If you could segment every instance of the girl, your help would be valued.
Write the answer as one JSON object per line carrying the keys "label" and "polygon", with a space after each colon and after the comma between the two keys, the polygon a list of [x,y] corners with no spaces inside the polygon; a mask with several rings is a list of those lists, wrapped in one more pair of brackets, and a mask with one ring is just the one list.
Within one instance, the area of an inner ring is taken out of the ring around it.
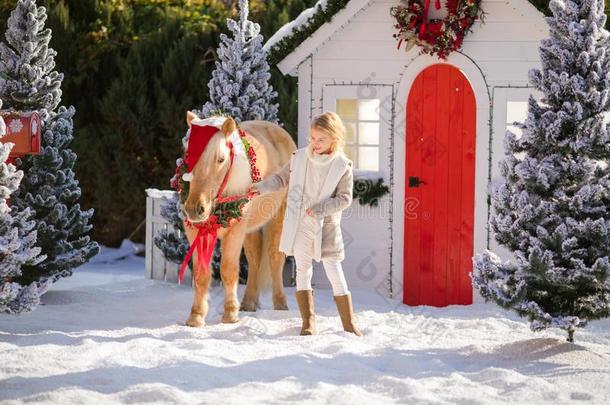
{"label": "girl", "polygon": [[263,194],[288,186],[287,205],[280,242],[279,250],[289,255],[294,255],[297,269],[296,284],[296,298],[302,318],[301,335],[311,335],[316,333],[312,283],[312,259],[322,261],[327,276],[332,286],[334,298],[344,330],[362,337],[362,334],[354,324],[351,298],[340,262],[344,259],[344,249],[340,223],[343,210],[352,203],[353,176],[352,161],[342,152],[345,141],[345,127],[340,117],[334,112],[328,111],[315,117],[310,124],[310,134],[307,146],[296,150],[291,159],[279,172],[252,186],[251,192]]}

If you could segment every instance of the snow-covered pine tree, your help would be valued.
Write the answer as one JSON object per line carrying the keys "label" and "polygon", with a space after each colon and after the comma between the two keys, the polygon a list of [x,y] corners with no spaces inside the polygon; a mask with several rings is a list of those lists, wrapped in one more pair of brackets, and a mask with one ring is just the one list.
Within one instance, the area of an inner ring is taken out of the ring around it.
{"label": "snow-covered pine tree", "polygon": [[502,262],[498,256],[488,250],[474,257],[473,281],[483,297],[528,318],[533,331],[556,327],[566,330],[570,342],[577,327],[584,327],[589,321],[610,316],[610,125],[603,120],[610,107],[610,35],[605,29],[604,0],[551,0],[550,5],[553,15],[546,18],[550,28],[550,38],[543,40],[540,47],[542,69],[530,69],[530,83],[544,95],[539,103],[530,95],[526,122],[518,125],[522,131],[520,138],[508,130],[506,137],[506,156],[500,165],[504,182],[491,192],[494,212],[490,220],[497,241],[514,252],[515,262]]}
{"label": "snow-covered pine tree", "polygon": [[0,97],[7,101],[7,107],[17,110],[34,110],[40,112],[42,123],[41,154],[33,156],[29,155],[16,161],[24,176],[20,186],[11,196],[12,205],[21,211],[28,207],[33,208],[39,246],[46,259],[37,265],[23,264],[21,275],[12,280],[24,286],[37,282],[53,281],[71,275],[73,269],[86,262],[99,252],[99,247],[87,234],[92,227],[88,223],[93,214],[93,209],[82,211],[77,201],[82,193],[73,170],[76,160],[76,154],[68,148],[73,138],[73,122],[74,108],[56,107],[60,104],[62,75],[53,70],[55,51],[49,48],[50,30],[44,28],[46,13],[44,7],[36,7],[35,0],[19,0],[8,22],[6,37],[7,42],[0,45],[1,64],[0,69]]}
{"label": "snow-covered pine tree", "polygon": [[263,37],[260,33],[260,24],[248,20],[249,8],[249,0],[239,0],[240,16],[240,22],[227,18],[227,26],[233,34],[232,39],[222,32],[220,36],[221,42],[217,52],[219,60],[215,61],[216,67],[208,84],[210,100],[203,105],[201,111],[196,111],[200,117],[206,117],[216,110],[220,110],[234,118],[238,122],[249,120],[263,120],[278,123],[277,116],[279,105],[273,101],[277,98],[277,93],[269,83],[270,75],[267,59],[267,53],[263,48]]}
{"label": "snow-covered pine tree", "polygon": [[160,249],[164,256],[168,261],[181,264],[189,248],[189,243],[184,233],[183,218],[179,205],[180,204],[178,196],[176,195],[171,198],[164,197],[164,201],[161,207],[161,216],[168,220],[172,225],[174,229],[161,229],[153,238],[156,246]]}
{"label": "snow-covered pine tree", "polygon": [[[198,116],[204,118],[216,113],[228,114],[235,119],[237,123],[248,120],[265,120],[278,123],[278,104],[274,102],[278,94],[268,82],[271,76],[259,24],[248,20],[249,8],[249,0],[239,0],[240,20],[227,19],[227,26],[233,34],[232,39],[224,34],[220,35],[221,43],[217,52],[219,59],[216,63],[216,67],[208,84],[210,100],[205,103],[201,110],[195,110]],[[155,244],[163,253],[166,258],[172,262],[181,263],[184,249],[188,250],[188,242],[183,232],[183,216],[179,209],[178,198],[166,201],[162,206],[162,216],[172,223],[174,228],[182,232],[180,238],[164,230],[154,237]],[[219,243],[217,241],[211,263],[215,278],[219,277],[220,260]],[[247,261],[242,251],[240,263],[240,279],[245,282],[247,275]],[[182,143],[185,149],[189,138],[185,136]],[[178,180],[176,174],[169,183],[173,184]]]}
{"label": "snow-covered pine tree", "polygon": [[33,229],[36,222],[31,220],[32,210],[28,207],[20,211],[8,205],[7,200],[18,187],[24,173],[18,170],[11,164],[6,163],[14,144],[0,142],[0,313],[16,314],[31,311],[39,304],[39,298],[49,287],[51,281],[35,281],[25,286],[13,281],[14,278],[20,276],[22,265],[35,265],[45,259],[45,255],[40,255],[41,248],[36,246],[37,231]]}
{"label": "snow-covered pine tree", "polygon": [[27,111],[46,109],[52,111],[56,109],[61,99],[61,86],[63,75],[54,70],[55,64],[54,59],[56,52],[48,46],[51,39],[51,30],[44,27],[47,16],[45,7],[36,7],[36,0],[19,0],[7,21],[6,42],[0,43],[0,92],[6,108]]}
{"label": "snow-covered pine tree", "polygon": [[38,232],[38,244],[47,258],[36,266],[24,265],[21,277],[16,280],[25,285],[35,280],[50,278],[54,282],[63,277],[71,276],[73,269],[85,263],[99,252],[99,244],[91,240],[88,234],[92,227],[89,222],[94,212],[93,208],[83,212],[78,201],[81,195],[81,191],[73,169],[78,156],[68,147],[73,139],[73,124],[74,108],[61,106],[57,111],[43,118],[42,150],[40,155],[28,156],[18,160],[19,166],[25,173],[21,186],[12,196],[12,203],[20,209],[31,206],[35,211],[36,228]]}

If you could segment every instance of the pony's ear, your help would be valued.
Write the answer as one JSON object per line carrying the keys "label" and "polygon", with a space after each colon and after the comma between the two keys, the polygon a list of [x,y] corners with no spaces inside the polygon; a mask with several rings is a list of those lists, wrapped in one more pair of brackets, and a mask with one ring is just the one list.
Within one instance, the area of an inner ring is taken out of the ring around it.
{"label": "pony's ear", "polygon": [[232,117],[228,117],[224,122],[222,125],[221,130],[225,135],[226,136],[228,136],[234,132],[236,128],[236,124]]}
{"label": "pony's ear", "polygon": [[197,118],[197,115],[191,111],[187,111],[186,116],[186,121],[189,128],[191,127],[191,123],[193,120],[193,119]]}

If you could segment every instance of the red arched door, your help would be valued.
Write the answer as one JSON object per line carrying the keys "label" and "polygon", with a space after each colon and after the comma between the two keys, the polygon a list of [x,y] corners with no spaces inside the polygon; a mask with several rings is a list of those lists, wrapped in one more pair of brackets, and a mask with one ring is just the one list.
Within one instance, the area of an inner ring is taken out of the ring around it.
{"label": "red arched door", "polygon": [[409,93],[406,111],[406,148],[404,246],[404,293],[403,302],[408,305],[424,305],[441,306],[472,303],[472,284],[469,275],[472,269],[473,243],[476,113],[474,93],[466,77],[456,68],[447,64],[437,64],[424,69],[416,78]]}

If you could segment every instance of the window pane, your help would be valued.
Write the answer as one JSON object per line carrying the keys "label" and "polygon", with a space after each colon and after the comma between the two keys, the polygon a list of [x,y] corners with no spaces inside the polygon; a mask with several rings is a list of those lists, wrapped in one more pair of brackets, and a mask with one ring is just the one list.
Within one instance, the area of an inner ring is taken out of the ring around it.
{"label": "window pane", "polygon": [[356,99],[336,99],[336,112],[342,119],[347,120],[355,120],[357,117],[357,108]]}
{"label": "window pane", "polygon": [[358,150],[359,157],[358,164],[358,168],[362,170],[366,170],[379,171],[379,147],[359,147]]}
{"label": "window pane", "polygon": [[357,164],[355,148],[354,146],[347,146],[347,144],[344,148],[345,153],[348,158],[353,161],[356,166]]}
{"label": "window pane", "polygon": [[358,132],[359,143],[363,145],[379,145],[379,123],[360,122],[359,125],[359,134]]}
{"label": "window pane", "polygon": [[507,116],[506,123],[511,124],[516,121],[519,122],[524,122],[527,117],[527,102],[523,101],[508,101],[507,104],[506,118]]}
{"label": "window pane", "polygon": [[356,123],[354,122],[344,122],[346,129],[346,143],[356,143]]}
{"label": "window pane", "polygon": [[358,118],[361,120],[375,120],[380,121],[379,112],[379,106],[380,104],[379,99],[358,99]]}

